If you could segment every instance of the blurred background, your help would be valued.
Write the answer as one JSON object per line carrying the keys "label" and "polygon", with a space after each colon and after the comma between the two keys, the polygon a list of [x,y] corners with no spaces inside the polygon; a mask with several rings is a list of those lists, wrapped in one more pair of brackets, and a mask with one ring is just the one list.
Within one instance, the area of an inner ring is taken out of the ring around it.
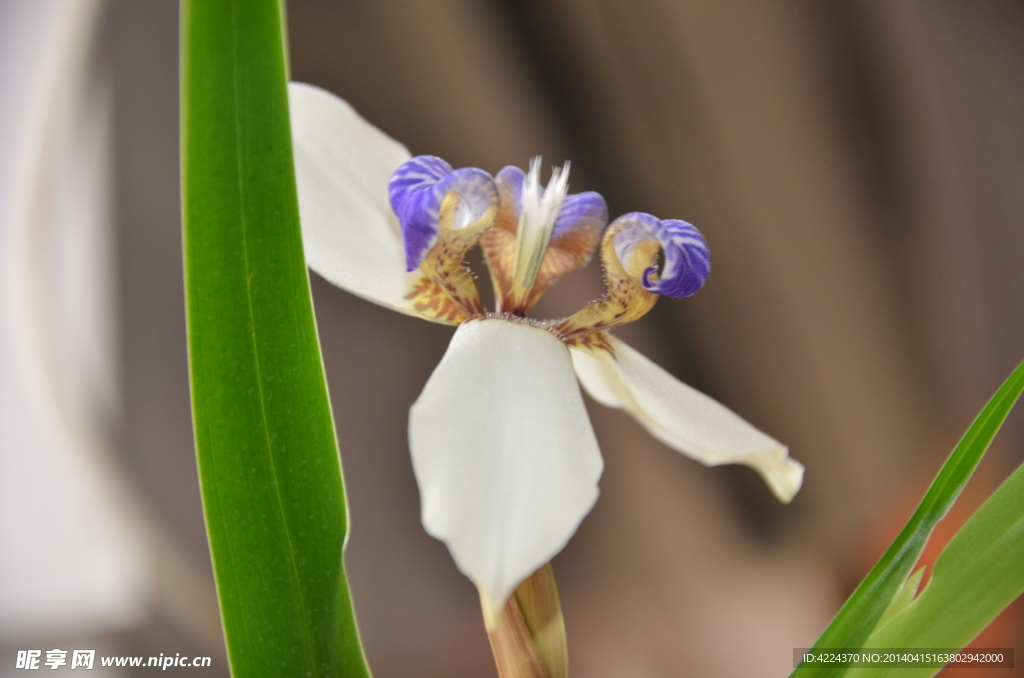
{"label": "blurred background", "polygon": [[[1019,0],[394,0],[291,0],[288,7],[292,78],[326,87],[411,150],[494,172],[542,153],[547,164],[572,159],[571,191],[599,190],[615,215],[636,209],[696,223],[711,245],[714,273],[695,298],[661,301],[649,316],[618,333],[666,369],[721,401],[781,441],[807,466],[804,488],[791,505],[779,506],[752,470],[702,467],[663,447],[624,414],[587,403],[607,462],[598,505],[554,564],[563,600],[574,676],[589,677],[787,676],[794,647],[808,647],[897,531],[971,418],[1024,355],[1024,6]],[[178,179],[178,6],[170,0],[0,0],[0,628],[0,676],[12,674],[17,649],[95,648],[98,655],[211,655],[214,667],[180,672],[227,676],[197,482],[190,420],[182,289]],[[443,353],[452,330],[376,308],[311,276],[354,525],[346,559],[366,650],[377,678],[495,676],[474,587],[457,572],[444,546],[423,533],[405,434],[407,410]],[[946,537],[1024,457],[1024,413],[1014,413],[939,538]],[[544,300],[539,315],[567,316],[604,291],[597,264],[564,279]],[[1024,650],[1024,610],[1018,600],[975,644]],[[135,675],[97,666],[95,675]]]}

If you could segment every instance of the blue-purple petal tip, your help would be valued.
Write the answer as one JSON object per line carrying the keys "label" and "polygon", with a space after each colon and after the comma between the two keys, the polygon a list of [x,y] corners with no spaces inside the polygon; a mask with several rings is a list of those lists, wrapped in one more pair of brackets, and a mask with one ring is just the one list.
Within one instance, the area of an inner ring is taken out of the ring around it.
{"label": "blue-purple petal tip", "polygon": [[640,282],[643,287],[649,291],[662,295],[679,298],[692,295],[702,287],[710,272],[710,254],[706,241],[696,227],[685,221],[672,219],[663,220],[646,213],[635,212],[620,217],[615,223],[625,222],[625,228],[615,236],[614,245],[620,260],[625,260],[634,246],[643,241],[656,240],[661,246],[664,258],[660,272],[657,266],[648,267],[643,273]]}
{"label": "blue-purple petal tip", "polygon": [[402,233],[408,272],[416,269],[437,239],[440,227],[440,214],[442,203],[449,192],[455,192],[461,201],[456,228],[476,223],[490,207],[497,204],[497,190],[492,177],[482,170],[474,168],[453,169],[451,165],[439,157],[423,155],[412,158],[397,169],[389,182],[389,195],[391,206],[398,217]]}

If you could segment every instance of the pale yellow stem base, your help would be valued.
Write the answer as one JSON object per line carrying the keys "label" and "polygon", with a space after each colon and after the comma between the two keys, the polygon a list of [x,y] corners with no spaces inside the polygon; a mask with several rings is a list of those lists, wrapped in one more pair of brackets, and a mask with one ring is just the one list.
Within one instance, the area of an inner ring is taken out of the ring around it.
{"label": "pale yellow stem base", "polygon": [[548,563],[524,581],[511,596],[498,616],[494,627],[487,630],[500,678],[568,678],[568,660],[565,627],[552,569]]}

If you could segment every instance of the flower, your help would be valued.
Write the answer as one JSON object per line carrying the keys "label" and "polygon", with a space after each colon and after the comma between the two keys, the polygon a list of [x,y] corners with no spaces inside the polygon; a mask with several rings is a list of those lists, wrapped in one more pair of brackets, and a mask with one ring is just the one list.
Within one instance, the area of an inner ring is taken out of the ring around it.
{"label": "flower", "polygon": [[[539,158],[527,172],[508,166],[493,177],[479,168],[457,169],[433,155],[412,157],[404,147],[361,118],[346,102],[314,86],[292,83],[289,92],[301,222],[308,265],[329,281],[366,299],[404,313],[458,326],[448,349],[410,411],[409,442],[427,532],[446,543],[458,567],[478,586],[487,618],[492,618],[519,584],[563,548],[596,500],[603,463],[577,382],[600,404],[626,410],[663,443],[705,464],[743,463],[759,471],[780,501],[788,502],[800,487],[804,467],[788,457],[788,449],[712,399],[683,384],[606,331],[648,313],[659,295],[685,297],[700,289],[710,269],[707,245],[698,230],[686,222],[632,212],[608,224],[606,203],[598,193],[568,194],[568,164],[542,189]],[[543,323],[525,317],[542,293],[563,274],[586,263],[599,244],[609,293],[565,320]],[[480,243],[494,283],[497,310],[486,313],[463,259],[466,251]]]}

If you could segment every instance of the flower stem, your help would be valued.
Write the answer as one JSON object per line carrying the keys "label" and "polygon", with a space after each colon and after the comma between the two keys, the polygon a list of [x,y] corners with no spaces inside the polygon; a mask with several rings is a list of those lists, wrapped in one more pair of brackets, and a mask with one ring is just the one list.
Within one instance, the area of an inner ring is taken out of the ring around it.
{"label": "flower stem", "polygon": [[568,678],[568,660],[565,627],[554,577],[550,564],[546,564],[523,582],[508,600],[501,612],[496,627],[488,632],[500,678]]}

